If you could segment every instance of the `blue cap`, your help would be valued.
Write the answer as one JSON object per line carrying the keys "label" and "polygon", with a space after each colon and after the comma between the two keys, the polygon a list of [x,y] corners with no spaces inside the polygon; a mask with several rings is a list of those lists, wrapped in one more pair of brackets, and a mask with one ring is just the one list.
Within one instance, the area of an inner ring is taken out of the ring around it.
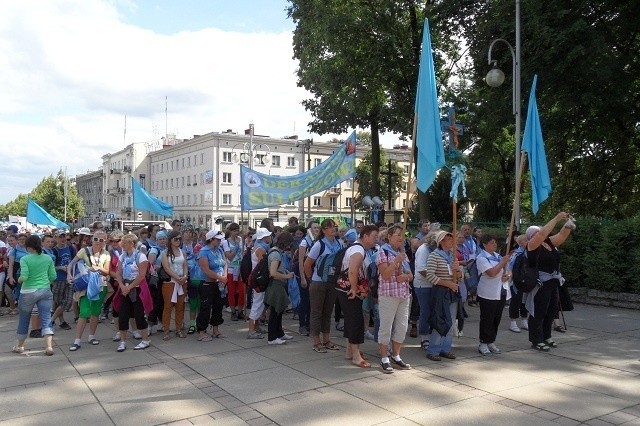
{"label": "blue cap", "polygon": [[166,239],[168,238],[168,234],[165,230],[161,230],[156,233],[156,239]]}
{"label": "blue cap", "polygon": [[356,241],[357,239],[357,233],[355,229],[350,229],[345,233],[344,238],[347,242],[352,243]]}
{"label": "blue cap", "polygon": [[14,223],[6,228],[7,231],[12,231],[16,233],[20,230],[18,228]]}

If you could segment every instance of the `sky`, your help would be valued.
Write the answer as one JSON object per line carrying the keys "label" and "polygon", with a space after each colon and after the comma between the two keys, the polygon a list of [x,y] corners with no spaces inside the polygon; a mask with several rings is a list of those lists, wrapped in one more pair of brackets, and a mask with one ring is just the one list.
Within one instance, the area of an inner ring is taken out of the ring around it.
{"label": "sky", "polygon": [[[257,134],[279,137],[294,135],[324,141],[337,135],[310,135],[307,124],[313,119],[300,103],[310,95],[296,84],[297,61],[293,59],[292,42],[293,22],[286,17],[287,0],[1,0],[0,5],[0,145],[4,160],[0,170],[0,205],[12,200],[20,193],[26,194],[44,178],[62,169],[72,176],[102,167],[102,155],[119,150],[130,143],[151,141],[169,133],[181,138],[229,129],[242,132],[253,122]],[[385,145],[393,144],[398,138],[381,138]]]}

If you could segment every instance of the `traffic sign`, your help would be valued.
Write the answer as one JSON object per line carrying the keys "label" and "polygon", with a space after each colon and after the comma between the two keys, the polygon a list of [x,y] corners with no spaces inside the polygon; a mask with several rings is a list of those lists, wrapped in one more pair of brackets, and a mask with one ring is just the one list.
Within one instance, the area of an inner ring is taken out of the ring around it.
{"label": "traffic sign", "polygon": [[141,212],[137,212],[137,217],[138,219],[142,219],[143,215],[143,213]]}
{"label": "traffic sign", "polygon": [[116,219],[115,218],[115,214],[111,212],[107,214],[107,219],[112,220]]}

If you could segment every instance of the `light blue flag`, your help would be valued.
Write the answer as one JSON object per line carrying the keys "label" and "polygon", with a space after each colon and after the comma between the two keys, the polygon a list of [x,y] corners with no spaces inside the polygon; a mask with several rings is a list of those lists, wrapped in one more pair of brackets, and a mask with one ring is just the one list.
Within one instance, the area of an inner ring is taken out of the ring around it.
{"label": "light blue flag", "polygon": [[417,172],[417,186],[420,191],[426,192],[432,184],[439,169],[445,165],[445,158],[440,120],[436,82],[428,19],[424,19],[423,38],[417,89],[415,109],[415,119],[417,123],[416,127],[415,144],[417,148],[416,164]]}
{"label": "light blue flag", "polygon": [[537,104],[535,93],[537,84],[537,75],[535,75],[533,81],[530,93],[527,117],[521,150],[528,153],[528,159],[530,170],[532,189],[532,211],[534,215],[538,213],[539,205],[547,199],[552,189],[549,173]]}
{"label": "light blue flag", "polygon": [[27,209],[26,218],[27,222],[39,225],[45,225],[54,227],[58,229],[68,229],[69,227],[67,224],[57,219],[51,215],[40,206],[36,202],[29,198],[27,202]]}
{"label": "light blue flag", "polygon": [[241,205],[243,210],[251,210],[291,203],[302,199],[335,186],[342,182],[355,176],[355,165],[356,149],[355,130],[344,143],[338,147],[329,158],[310,170],[300,174],[291,176],[283,176],[263,174],[241,165]]}
{"label": "light blue flag", "polygon": [[133,207],[136,209],[148,211],[158,215],[169,216],[173,216],[173,205],[165,202],[153,196],[143,189],[137,181],[132,176]]}

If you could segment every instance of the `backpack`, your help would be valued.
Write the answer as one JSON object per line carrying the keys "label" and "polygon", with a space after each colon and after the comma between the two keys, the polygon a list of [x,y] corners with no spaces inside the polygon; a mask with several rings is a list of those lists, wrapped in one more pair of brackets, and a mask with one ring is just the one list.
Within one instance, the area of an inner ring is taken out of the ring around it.
{"label": "backpack", "polygon": [[[292,269],[295,275],[299,277],[299,254],[300,246],[298,246],[293,255],[292,260]],[[307,241],[307,245],[305,248],[305,253],[304,257],[303,262],[307,259],[309,251],[315,242],[312,240],[310,245],[309,242],[310,236],[306,236],[302,239]],[[320,253],[324,253],[325,243],[320,238]]]}
{"label": "backpack", "polygon": [[252,252],[251,248],[247,248],[241,260],[240,265],[240,277],[245,284],[249,282],[250,275],[252,271],[252,260],[251,258]]}
{"label": "backpack", "polygon": [[260,260],[256,266],[251,272],[248,278],[248,286],[258,293],[264,292],[268,286],[271,278],[269,268],[268,255],[272,252],[278,249],[271,248]]}
{"label": "backpack", "polygon": [[538,265],[537,252],[536,255],[536,266],[530,266],[526,251],[523,252],[516,255],[512,270],[512,277],[513,283],[517,290],[526,293],[531,292],[534,288],[540,284],[538,273]]}
{"label": "backpack", "polygon": [[[72,277],[74,291],[78,292],[87,290],[91,279],[95,280],[96,274],[100,279],[100,273],[96,271],[91,271],[89,266],[83,259],[79,259],[76,263],[72,272],[73,279]],[[87,257],[91,260],[91,255],[87,247],[84,248]],[[91,275],[95,275],[92,279]]]}
{"label": "backpack", "polygon": [[[342,248],[338,251],[321,256],[318,260],[318,266],[317,270],[322,282],[335,286],[339,278],[344,275],[346,270],[342,270],[342,266],[345,254],[348,248],[353,246],[351,246]],[[360,245],[362,244],[356,243],[353,245]]]}

